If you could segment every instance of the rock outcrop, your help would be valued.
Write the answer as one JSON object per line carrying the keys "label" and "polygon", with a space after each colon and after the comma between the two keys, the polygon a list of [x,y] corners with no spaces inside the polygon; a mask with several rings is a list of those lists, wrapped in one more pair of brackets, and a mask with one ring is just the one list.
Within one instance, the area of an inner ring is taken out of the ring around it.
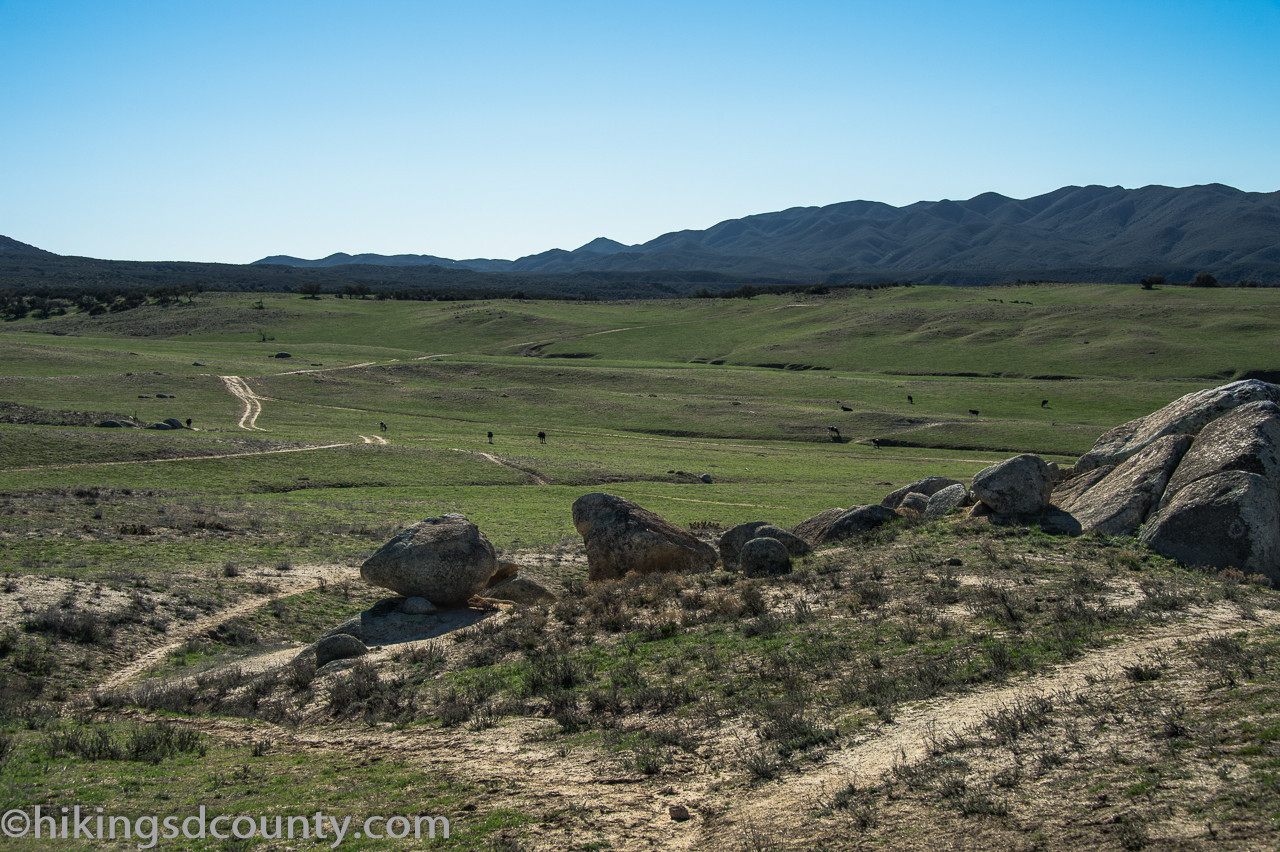
{"label": "rock outcrop", "polygon": [[1093,448],[1078,460],[1075,466],[1076,471],[1082,473],[1107,464],[1115,465],[1134,455],[1153,442],[1167,435],[1195,435],[1208,424],[1235,408],[1253,402],[1268,401],[1280,403],[1280,387],[1254,378],[1188,394],[1153,413],[1113,428],[1098,438]]}
{"label": "rock outcrop", "polygon": [[1087,486],[1062,493],[1054,491],[1054,503],[1078,520],[1082,532],[1098,532],[1111,535],[1133,535],[1159,502],[1171,475],[1192,443],[1192,438],[1182,435],[1169,435],[1155,441],[1116,467],[1105,466],[1089,473],[1105,472],[1101,477],[1087,475],[1078,478],[1087,481]]}
{"label": "rock outcrop", "polygon": [[1151,516],[1138,539],[1160,554],[1188,564],[1238,569],[1246,573],[1259,573],[1280,584],[1280,496],[1274,483],[1257,474],[1240,471],[1225,471],[1202,478],[1182,488],[1167,505]]}
{"label": "rock outcrop", "polygon": [[447,514],[440,517],[429,517],[402,530],[361,565],[361,577],[373,585],[393,591],[407,598],[422,597],[439,606],[460,606],[482,591],[498,566],[494,548],[481,531],[462,514]]}
{"label": "rock outcrop", "polygon": [[1160,505],[1167,506],[1181,490],[1191,483],[1219,472],[1235,470],[1262,475],[1280,492],[1280,406],[1267,400],[1238,407],[1203,428],[1169,480]]}
{"label": "rock outcrop", "polygon": [[691,533],[626,499],[608,494],[596,492],[580,496],[572,506],[573,524],[584,541],[588,562],[588,576],[591,581],[620,578],[632,573],[713,571],[717,560],[716,551]]}

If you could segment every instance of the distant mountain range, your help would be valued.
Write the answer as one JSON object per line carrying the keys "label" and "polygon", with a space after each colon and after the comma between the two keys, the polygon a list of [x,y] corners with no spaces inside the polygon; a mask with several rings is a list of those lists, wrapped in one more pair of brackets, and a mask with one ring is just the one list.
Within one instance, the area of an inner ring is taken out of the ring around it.
{"label": "distant mountain range", "polygon": [[277,255],[247,265],[107,260],[58,255],[0,235],[0,294],[192,286],[208,290],[289,291],[319,284],[324,292],[362,291],[407,297],[458,298],[529,296],[609,299],[670,297],[758,288],[905,282],[964,285],[996,284],[1023,280],[1133,283],[1155,273],[1178,283],[1208,271],[1225,284],[1249,280],[1280,287],[1280,192],[1252,193],[1213,184],[1181,188],[1067,187],[1023,201],[988,192],[965,201],[918,202],[901,208],[868,200],[793,209],[725,221],[707,229],[672,232],[632,247],[603,237],[571,251],[556,249],[512,260],[456,260],[429,255],[335,254],[317,261]]}
{"label": "distant mountain range", "polygon": [[901,207],[865,200],[818,207],[802,207],[725,221],[705,230],[677,231],[631,247],[602,237],[571,251],[555,249],[513,260],[456,260],[428,255],[334,254],[317,261],[274,255],[255,263],[295,267],[382,266],[429,266],[489,273],[567,274],[589,272],[709,271],[731,276],[771,276],[790,279],[899,278],[966,283],[985,276],[1073,280],[1121,280],[1156,273],[1185,278],[1205,270],[1228,282],[1247,277],[1280,284],[1280,192],[1252,193],[1217,184],[1180,188],[1149,186],[1138,189],[1098,186],[1066,187],[1028,199],[1012,199],[990,191],[965,201],[923,201]]}

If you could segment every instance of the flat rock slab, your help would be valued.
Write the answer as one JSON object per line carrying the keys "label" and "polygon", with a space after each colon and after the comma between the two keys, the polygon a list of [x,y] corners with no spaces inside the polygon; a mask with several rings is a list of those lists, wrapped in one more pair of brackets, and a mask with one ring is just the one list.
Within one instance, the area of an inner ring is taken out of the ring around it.
{"label": "flat rock slab", "polygon": [[412,615],[399,611],[404,598],[395,597],[385,599],[345,622],[325,632],[320,639],[339,634],[346,634],[354,637],[370,647],[390,645],[433,638],[470,626],[492,614],[490,610],[466,608],[438,609],[434,614]]}

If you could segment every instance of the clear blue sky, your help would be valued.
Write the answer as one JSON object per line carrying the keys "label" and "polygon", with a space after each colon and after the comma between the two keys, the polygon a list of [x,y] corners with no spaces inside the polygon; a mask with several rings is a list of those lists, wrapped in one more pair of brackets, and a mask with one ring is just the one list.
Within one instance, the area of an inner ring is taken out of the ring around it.
{"label": "clear blue sky", "polygon": [[932,2],[928,0],[783,0],[779,2],[428,0],[0,0],[0,234],[59,253],[116,259],[248,262],[273,253],[315,258],[337,251],[510,258],[606,236],[629,244],[754,213],[858,199],[904,204],[994,191],[1023,198],[1072,184],[1185,186],[1219,181],[1251,192],[1280,190],[1280,0]]}

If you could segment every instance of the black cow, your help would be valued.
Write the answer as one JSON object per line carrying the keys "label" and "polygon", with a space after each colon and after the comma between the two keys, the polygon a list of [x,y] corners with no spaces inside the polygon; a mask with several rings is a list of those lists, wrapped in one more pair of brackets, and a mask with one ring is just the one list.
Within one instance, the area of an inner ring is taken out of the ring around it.
{"label": "black cow", "polygon": [[546,433],[541,431],[537,434],[540,443],[546,444]]}

